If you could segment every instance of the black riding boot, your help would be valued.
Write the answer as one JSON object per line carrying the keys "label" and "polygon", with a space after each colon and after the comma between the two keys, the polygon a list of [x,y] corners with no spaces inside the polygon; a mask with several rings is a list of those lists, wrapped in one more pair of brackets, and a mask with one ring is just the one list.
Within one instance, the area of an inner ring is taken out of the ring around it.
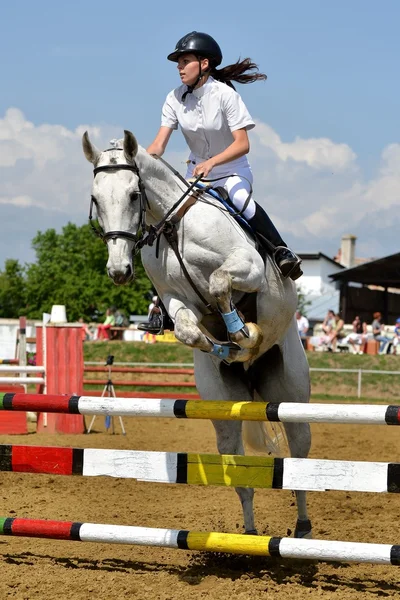
{"label": "black riding boot", "polygon": [[256,203],[256,211],[254,216],[248,220],[249,223],[256,233],[261,245],[265,248],[268,253],[272,255],[284,278],[290,277],[293,280],[298,279],[303,273],[300,267],[301,263],[301,259],[293,252],[289,249],[272,222],[268,215],[261,206]]}
{"label": "black riding boot", "polygon": [[174,324],[167,312],[163,304],[159,298],[157,304],[151,314],[148,322],[143,322],[138,324],[137,328],[142,331],[146,331],[152,334],[157,335],[162,335],[164,332],[164,330],[174,331]]}

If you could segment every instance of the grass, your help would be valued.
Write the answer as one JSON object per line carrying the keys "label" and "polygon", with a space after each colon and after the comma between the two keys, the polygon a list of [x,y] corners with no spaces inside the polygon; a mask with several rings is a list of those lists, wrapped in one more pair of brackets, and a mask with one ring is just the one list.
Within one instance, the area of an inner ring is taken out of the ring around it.
{"label": "grass", "polygon": [[[366,374],[362,374],[362,397],[357,399],[357,373],[330,373],[312,372],[311,377],[313,398],[317,400],[327,400],[335,398],[348,401],[389,401],[393,403],[399,402],[399,392],[400,376]],[[134,343],[114,341],[110,342],[85,342],[84,347],[84,362],[91,361],[105,362],[109,354],[114,355],[115,362],[172,363],[193,363],[192,351],[181,344],[158,343],[154,344]],[[310,366],[316,368],[328,368],[400,371],[400,357],[391,355],[387,356],[381,356],[338,354],[315,352],[308,352],[307,356]],[[164,388],[152,388],[142,386],[134,388],[122,388],[127,390],[156,391],[170,391],[195,393],[195,388],[178,387]],[[174,381],[192,381],[192,377],[185,375],[160,375],[158,379],[162,381],[171,381],[172,387]],[[157,380],[156,375],[140,375],[134,374],[134,380],[152,379]],[[113,378],[114,382],[123,379],[132,380],[132,374],[126,375],[116,374]],[[100,378],[104,379],[107,374],[101,374]]]}

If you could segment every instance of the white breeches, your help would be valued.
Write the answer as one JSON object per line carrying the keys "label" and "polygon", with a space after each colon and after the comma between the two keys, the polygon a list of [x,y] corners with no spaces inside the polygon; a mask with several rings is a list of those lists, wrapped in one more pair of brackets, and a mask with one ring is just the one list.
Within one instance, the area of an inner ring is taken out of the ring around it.
{"label": "white breeches", "polygon": [[[238,160],[233,162],[218,166],[211,171],[206,179],[214,179],[221,176],[221,179],[212,183],[212,187],[224,187],[236,209],[240,211],[245,204],[250,192],[250,186],[253,182],[253,175],[250,166],[238,165]],[[251,219],[255,214],[256,206],[252,197],[251,197],[243,214],[247,220]],[[186,175],[186,179],[192,178],[195,164],[189,163]],[[196,163],[203,162],[199,158]]]}

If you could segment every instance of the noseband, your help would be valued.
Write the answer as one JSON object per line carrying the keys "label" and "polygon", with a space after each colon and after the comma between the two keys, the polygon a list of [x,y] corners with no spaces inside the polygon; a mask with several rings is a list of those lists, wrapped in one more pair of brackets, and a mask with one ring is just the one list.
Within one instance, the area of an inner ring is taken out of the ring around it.
{"label": "noseband", "polygon": [[[146,227],[146,205],[148,202],[142,180],[141,180],[139,171],[136,164],[110,164],[97,167],[93,170],[94,178],[100,172],[104,172],[122,170],[128,170],[133,172],[138,176],[139,190],[137,194],[139,198],[139,204],[140,218],[137,230],[135,234],[128,231],[116,230],[105,232],[99,227],[93,224],[93,205],[95,204],[95,200],[92,195],[91,200],[89,214],[89,223],[94,233],[106,244],[111,239],[123,238],[132,241],[136,244],[139,238],[138,234],[140,229],[143,235]],[[110,151],[116,149],[111,147]]]}

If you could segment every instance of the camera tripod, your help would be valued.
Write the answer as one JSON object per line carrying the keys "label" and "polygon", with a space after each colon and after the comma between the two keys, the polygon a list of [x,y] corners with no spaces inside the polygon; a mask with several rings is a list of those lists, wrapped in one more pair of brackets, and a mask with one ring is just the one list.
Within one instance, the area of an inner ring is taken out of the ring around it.
{"label": "camera tripod", "polygon": [[[108,357],[107,359],[106,366],[108,366],[108,380],[104,387],[101,398],[106,397],[112,398],[116,398],[114,386],[111,377],[111,368],[113,361],[113,357]],[[105,418],[105,427],[107,431],[111,428],[111,433],[115,435],[115,428],[114,421],[115,417],[111,417],[109,414]],[[91,421],[87,430],[88,435],[90,433],[95,420],[97,415],[94,415],[91,420]],[[120,423],[122,434],[126,435],[123,421],[121,416],[118,417]]]}

